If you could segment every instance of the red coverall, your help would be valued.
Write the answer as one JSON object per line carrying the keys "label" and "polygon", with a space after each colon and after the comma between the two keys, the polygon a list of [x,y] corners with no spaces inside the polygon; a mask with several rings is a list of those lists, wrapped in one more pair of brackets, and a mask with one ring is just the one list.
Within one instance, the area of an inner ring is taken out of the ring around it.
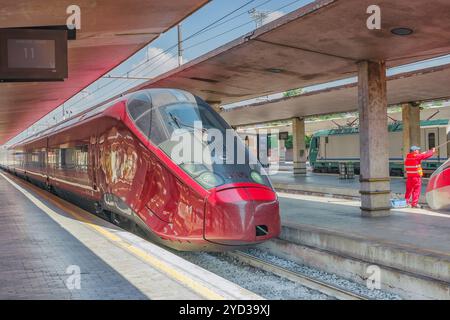
{"label": "red coverall", "polygon": [[[431,150],[425,153],[416,153],[412,152],[408,153],[405,162],[405,169],[407,174],[406,189],[405,198],[407,203],[412,205],[413,207],[418,204],[419,198],[421,192],[421,188],[423,172],[421,165],[421,161],[429,158],[433,156],[433,151]],[[411,195],[412,197],[412,201],[410,201]]]}

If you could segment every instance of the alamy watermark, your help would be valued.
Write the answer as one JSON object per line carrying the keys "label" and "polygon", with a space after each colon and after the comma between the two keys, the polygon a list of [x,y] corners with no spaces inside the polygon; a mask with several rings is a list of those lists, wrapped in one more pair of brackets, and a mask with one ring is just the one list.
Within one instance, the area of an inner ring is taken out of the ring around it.
{"label": "alamy watermark", "polygon": [[377,5],[371,5],[367,8],[366,13],[370,15],[366,21],[366,25],[369,30],[380,30],[381,28],[381,8]]}
{"label": "alamy watermark", "polygon": [[75,29],[80,30],[81,28],[81,8],[77,5],[71,4],[73,5],[69,5],[66,9],[66,13],[70,16],[67,17],[66,22],[67,28],[71,30]]}
{"label": "alamy watermark", "polygon": [[371,266],[367,267],[366,273],[369,274],[369,275],[366,281],[366,285],[369,290],[376,290],[374,289],[380,290],[381,288],[381,270],[379,266],[375,265],[369,265]]}
{"label": "alamy watermark", "polygon": [[207,129],[203,128],[201,121],[195,121],[191,129],[177,129],[172,132],[170,139],[170,158],[177,164],[185,164],[222,165],[226,164],[245,165],[243,164],[255,165],[259,163],[266,167],[270,167],[269,174],[274,174],[278,171],[279,165],[278,130],[274,129],[246,130],[244,140],[237,135],[233,129],[220,130],[215,128],[211,128]]}
{"label": "alamy watermark", "polygon": [[66,287],[70,290],[81,290],[81,270],[79,266],[77,265],[71,265],[67,267],[66,272],[69,276],[66,280],[65,283]]}

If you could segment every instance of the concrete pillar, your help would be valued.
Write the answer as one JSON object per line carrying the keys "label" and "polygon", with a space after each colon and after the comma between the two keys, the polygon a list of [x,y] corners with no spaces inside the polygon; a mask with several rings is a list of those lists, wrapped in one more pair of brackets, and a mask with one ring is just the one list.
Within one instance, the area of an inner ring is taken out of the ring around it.
{"label": "concrete pillar", "polygon": [[293,146],[293,171],[294,175],[306,175],[306,156],[305,133],[305,126],[304,119],[297,118],[293,118],[292,121]]}
{"label": "concrete pillar", "polygon": [[403,158],[405,159],[407,153],[408,153],[411,146],[414,145],[420,146],[421,141],[420,140],[420,107],[412,103],[407,103],[402,105],[402,111],[403,133]]}
{"label": "concrete pillar", "polygon": [[385,216],[390,214],[390,189],[389,166],[389,149],[388,140],[387,117],[386,78],[386,67],[384,62],[363,61],[358,63],[358,95],[360,134],[360,176],[361,212],[362,216],[372,217]]}

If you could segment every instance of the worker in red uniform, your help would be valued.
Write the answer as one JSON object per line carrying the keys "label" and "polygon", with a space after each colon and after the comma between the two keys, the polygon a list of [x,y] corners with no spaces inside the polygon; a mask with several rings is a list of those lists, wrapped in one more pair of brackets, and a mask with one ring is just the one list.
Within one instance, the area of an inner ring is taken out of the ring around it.
{"label": "worker in red uniform", "polygon": [[404,163],[407,176],[405,198],[408,205],[413,208],[420,208],[420,205],[418,205],[419,198],[421,193],[421,188],[423,172],[421,165],[421,161],[432,157],[435,152],[435,148],[433,148],[427,152],[420,153],[420,147],[416,146],[412,146],[409,153],[407,155]]}

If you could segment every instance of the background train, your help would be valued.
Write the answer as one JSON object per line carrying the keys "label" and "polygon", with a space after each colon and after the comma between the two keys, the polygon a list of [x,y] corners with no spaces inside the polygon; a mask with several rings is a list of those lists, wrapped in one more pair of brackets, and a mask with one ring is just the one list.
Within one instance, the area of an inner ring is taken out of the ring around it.
{"label": "background train", "polygon": [[[1,162],[2,168],[53,192],[118,225],[170,247],[181,250],[223,250],[262,242],[278,235],[280,231],[280,220],[278,199],[260,163],[252,164],[248,161],[242,165],[232,161],[221,164],[177,163],[171,157],[175,142],[171,139],[176,129],[182,128],[195,138],[194,121],[201,121],[204,129],[214,128],[223,132],[231,128],[212,108],[199,98],[185,91],[172,89],[149,89],[136,92],[90,109],[37,134],[8,148]],[[202,144],[207,151],[210,140],[206,139]],[[234,148],[243,142],[237,137]],[[244,147],[247,161],[250,155]]]}
{"label": "background train", "polygon": [[[359,174],[359,132],[357,127],[348,127],[346,128],[319,131],[313,134],[310,142],[309,155],[309,161],[311,166],[315,172],[339,172],[339,162],[354,162],[355,172]],[[422,150],[427,150],[442,144],[448,141],[449,120],[440,119],[438,120],[429,120],[420,122],[421,146]],[[391,175],[403,175],[403,127],[401,122],[388,124],[389,136],[389,166]],[[429,175],[448,159],[450,150],[446,144],[438,149],[438,154],[422,163],[425,174]]]}

